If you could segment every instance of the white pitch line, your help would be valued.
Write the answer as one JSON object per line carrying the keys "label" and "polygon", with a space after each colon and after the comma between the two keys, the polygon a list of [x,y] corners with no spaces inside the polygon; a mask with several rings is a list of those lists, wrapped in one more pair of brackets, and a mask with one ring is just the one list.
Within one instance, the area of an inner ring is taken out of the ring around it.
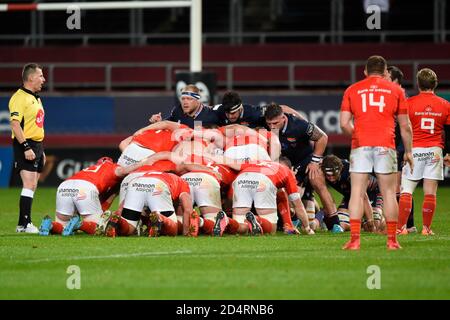
{"label": "white pitch line", "polygon": [[80,260],[108,259],[122,258],[137,257],[169,255],[176,254],[174,255],[181,254],[190,254],[192,251],[174,251],[170,252],[169,251],[165,252],[142,252],[138,253],[120,254],[107,255],[97,256],[86,256],[64,257],[60,257],[40,259],[30,260],[25,260],[20,262],[27,263],[35,263],[55,261]]}
{"label": "white pitch line", "polygon": [[[267,259],[267,255],[246,255],[231,253],[201,253],[189,251],[175,251],[171,252],[148,252],[125,254],[120,254],[97,256],[86,256],[64,257],[60,257],[40,259],[19,261],[19,263],[35,263],[59,261],[89,260],[102,259],[109,259],[133,257],[154,257],[174,255],[185,254],[189,255],[190,258],[219,258],[230,257],[238,259],[250,259],[254,260],[259,259]],[[272,258],[286,259],[291,260],[301,260],[303,257],[293,254],[274,254]],[[392,257],[388,256],[384,258],[392,259],[393,258],[397,260],[411,260],[418,261],[427,259],[427,258],[408,256],[394,256]],[[340,255],[325,257],[320,257],[320,259],[327,260],[331,260],[348,259],[348,255],[344,254],[345,255]],[[445,256],[435,257],[434,260],[444,261],[448,261],[450,258]]]}

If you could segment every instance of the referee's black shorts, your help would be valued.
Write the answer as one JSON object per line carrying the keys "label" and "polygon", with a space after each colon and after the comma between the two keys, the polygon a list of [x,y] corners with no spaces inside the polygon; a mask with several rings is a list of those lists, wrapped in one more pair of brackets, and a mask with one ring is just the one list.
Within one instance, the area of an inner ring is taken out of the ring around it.
{"label": "referee's black shorts", "polygon": [[33,161],[28,161],[25,157],[23,148],[16,139],[13,140],[14,162],[14,168],[18,173],[22,170],[41,173],[43,169],[44,165],[44,151],[42,142],[38,142],[31,140],[27,139],[27,141],[37,157]]}

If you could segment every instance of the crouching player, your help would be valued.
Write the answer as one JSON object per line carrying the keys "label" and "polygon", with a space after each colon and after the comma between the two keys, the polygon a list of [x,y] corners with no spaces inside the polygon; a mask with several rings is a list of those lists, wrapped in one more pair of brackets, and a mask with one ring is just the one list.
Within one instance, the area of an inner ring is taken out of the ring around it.
{"label": "crouching player", "polygon": [[[284,165],[281,158],[280,163],[268,161],[255,164],[242,164],[240,172],[233,184],[233,218],[240,223],[239,233],[244,234],[248,232],[252,235],[256,235],[266,233],[275,234],[277,227],[277,207],[276,197],[278,188],[285,188],[289,199],[292,203],[296,214],[302,222],[302,228],[306,234],[314,234],[314,231],[309,227],[308,218],[298,190],[296,179],[291,169]],[[250,210],[252,207],[253,203],[258,215],[258,220]]]}
{"label": "crouching player", "polygon": [[119,145],[119,147],[122,153],[118,161],[118,165],[127,166],[136,163],[145,158],[159,152],[170,151],[182,140],[187,136],[189,136],[189,131],[193,131],[186,126],[176,123],[167,121],[163,121],[140,129],[134,133],[134,135],[123,140]]}
{"label": "crouching player", "polygon": [[106,227],[105,234],[111,237],[115,237],[116,235],[127,236],[134,233],[142,212],[146,206],[151,212],[149,218],[150,222],[149,229],[149,237],[155,237],[161,235],[177,236],[178,230],[177,219],[174,206],[174,202],[178,202],[183,212],[183,234],[188,236],[190,217],[193,210],[189,186],[185,181],[175,174],[155,171],[151,171],[129,182],[128,188],[125,198],[121,217],[113,213]]}
{"label": "crouching player", "polygon": [[[327,155],[323,160],[321,168],[326,178],[327,184],[344,196],[338,208],[338,213],[340,224],[344,231],[350,231],[350,221],[348,208],[351,192],[351,182],[349,169],[350,165],[349,160],[341,159],[334,155]],[[375,176],[369,174],[369,181],[366,194],[364,198],[364,217],[363,228],[367,231],[383,230],[382,202],[380,198],[380,194]]]}
{"label": "crouching player", "polygon": [[115,164],[111,158],[103,157],[98,160],[96,164],[82,170],[60,184],[57,190],[56,203],[56,217],[54,222],[50,216],[45,216],[41,224],[39,234],[45,236],[49,235],[49,233],[60,234],[64,236],[72,235],[75,230],[81,230],[89,234],[94,234],[98,223],[103,212],[109,207],[117,193],[121,180],[130,172],[143,165],[145,160],[131,166],[125,167]]}
{"label": "crouching player", "polygon": [[[200,160],[200,163],[212,171],[202,170],[193,170],[182,175],[181,178],[189,184],[193,201],[198,206],[203,219],[202,232],[209,235],[219,236],[223,235],[223,233],[230,220],[222,210],[222,192],[226,195],[230,187],[236,176],[235,172],[226,166],[221,164],[217,164],[204,158],[198,159],[192,155],[190,161]],[[238,223],[231,221],[234,225]],[[221,218],[224,221],[221,223]]]}

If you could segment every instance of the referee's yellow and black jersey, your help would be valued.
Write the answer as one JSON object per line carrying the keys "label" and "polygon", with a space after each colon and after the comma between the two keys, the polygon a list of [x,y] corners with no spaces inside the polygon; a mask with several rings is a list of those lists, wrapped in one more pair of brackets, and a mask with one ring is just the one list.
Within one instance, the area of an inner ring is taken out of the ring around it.
{"label": "referee's yellow and black jersey", "polygon": [[[45,115],[43,106],[39,96],[31,91],[21,87],[14,94],[9,101],[10,121],[15,120],[19,121],[20,124],[26,139],[30,139],[39,142],[43,141],[44,137],[44,117]],[[12,133],[12,138],[14,138],[14,133]]]}

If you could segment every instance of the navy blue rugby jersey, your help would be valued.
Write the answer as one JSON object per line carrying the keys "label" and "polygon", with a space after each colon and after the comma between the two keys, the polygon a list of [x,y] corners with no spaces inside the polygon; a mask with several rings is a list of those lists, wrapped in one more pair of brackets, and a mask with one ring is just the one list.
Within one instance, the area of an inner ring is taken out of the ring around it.
{"label": "navy blue rugby jersey", "polygon": [[220,121],[220,126],[228,125],[233,124],[238,124],[252,128],[261,127],[266,127],[266,124],[264,116],[264,108],[248,104],[243,104],[243,111],[237,121],[232,123],[227,119],[225,112],[222,105],[218,105],[214,107],[214,111],[218,114]]}
{"label": "navy blue rugby jersey", "polygon": [[282,151],[282,155],[288,157],[292,163],[294,167],[299,165],[304,160],[312,155],[313,151],[313,147],[310,139],[315,125],[303,119],[300,119],[290,114],[284,114],[288,119],[287,123],[284,128],[281,129],[279,135]]}
{"label": "navy blue rugby jersey", "polygon": [[203,105],[197,114],[192,117],[184,113],[180,103],[179,105],[173,108],[169,117],[165,119],[171,121],[178,122],[187,126],[194,129],[194,123],[201,122],[201,126],[210,125],[218,125],[220,122],[218,114],[214,111],[211,107]]}

